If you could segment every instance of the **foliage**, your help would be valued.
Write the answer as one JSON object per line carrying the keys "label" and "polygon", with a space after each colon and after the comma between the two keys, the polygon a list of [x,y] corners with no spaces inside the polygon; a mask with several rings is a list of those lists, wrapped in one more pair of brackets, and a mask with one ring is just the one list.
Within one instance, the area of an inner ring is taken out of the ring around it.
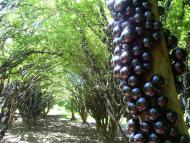
{"label": "foliage", "polygon": [[166,14],[162,18],[162,20],[164,27],[168,28],[174,33],[179,37],[180,46],[184,47],[187,46],[187,41],[188,35],[187,35],[189,31],[190,27],[189,22],[190,24],[190,5],[188,1],[186,0],[180,0],[182,1],[176,0],[165,0],[161,2],[160,1],[160,5],[164,6]]}
{"label": "foliage", "polygon": [[49,111],[52,106],[54,102],[52,101],[54,100],[52,95],[48,93],[42,92],[41,88],[38,83],[36,84],[30,83],[29,88],[27,89],[25,89],[25,93],[23,95],[18,97],[17,101],[19,113],[20,113],[23,121],[26,125],[30,127],[35,124],[38,119],[40,119],[40,117],[45,117]]}
{"label": "foliage", "polygon": [[[45,117],[54,103],[54,99],[52,95],[47,92],[41,90],[44,89],[42,85],[40,85],[40,81],[39,78],[34,77],[22,82],[20,81],[8,83],[3,90],[2,95],[2,96],[6,102],[6,104],[9,104],[9,125],[12,122],[16,111],[18,109],[24,123],[29,127],[30,127],[35,124],[37,120],[41,117]],[[3,104],[5,104],[4,101]]]}
{"label": "foliage", "polygon": [[[107,27],[109,17],[103,0],[53,0],[49,1],[37,0],[12,0],[8,1],[4,0],[1,5],[0,42],[0,80],[2,87],[8,85],[9,81],[13,82],[17,81],[22,82],[27,80],[28,76],[40,76],[44,77],[39,84],[43,86],[42,90],[35,87],[36,94],[33,92],[29,94],[34,96],[26,96],[25,101],[33,101],[34,98],[49,98],[48,93],[52,93],[57,103],[61,104],[69,110],[75,109],[79,114],[83,110],[86,115],[87,110],[92,117],[96,119],[98,128],[108,139],[113,125],[117,128],[121,115],[124,111],[120,97],[120,93],[116,85],[116,81],[112,78],[110,63],[110,51],[113,50],[112,47],[110,34],[106,27]],[[189,9],[190,7],[187,3],[183,8],[183,1],[175,0],[164,0],[159,3],[169,9],[166,12],[166,16],[162,18],[165,26],[170,29],[180,37],[180,45],[186,45],[186,36],[189,29]],[[24,106],[24,100],[21,100]]]}

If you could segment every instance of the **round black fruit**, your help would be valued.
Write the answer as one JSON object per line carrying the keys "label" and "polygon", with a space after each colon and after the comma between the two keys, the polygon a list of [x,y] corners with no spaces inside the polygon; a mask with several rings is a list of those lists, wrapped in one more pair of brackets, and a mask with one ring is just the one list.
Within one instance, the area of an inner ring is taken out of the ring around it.
{"label": "round black fruit", "polygon": [[154,86],[159,87],[163,86],[165,82],[165,80],[163,76],[158,74],[154,74],[151,78],[151,81]]}
{"label": "round black fruit", "polygon": [[144,84],[144,88],[142,89],[144,89],[144,93],[149,96],[151,97],[155,95],[153,84],[150,82],[148,82]]}
{"label": "round black fruit", "polygon": [[139,111],[143,111],[146,110],[147,102],[144,98],[141,98],[137,100],[136,103],[137,108]]}
{"label": "round black fruit", "polygon": [[123,51],[120,56],[120,59],[121,63],[127,63],[131,60],[131,56],[130,52],[127,51]]}
{"label": "round black fruit", "polygon": [[116,68],[113,69],[113,76],[117,78],[120,78],[120,74],[121,66],[118,65],[114,67]]}
{"label": "round black fruit", "polygon": [[123,86],[122,90],[125,96],[130,97],[131,95],[131,87],[127,85]]}
{"label": "round black fruit", "polygon": [[176,112],[173,112],[171,111],[167,113],[166,116],[168,121],[172,123],[176,123],[178,119],[178,116]]}
{"label": "round black fruit", "polygon": [[144,71],[143,66],[139,64],[140,65],[136,65],[134,68],[134,73],[137,75],[142,75]]}
{"label": "round black fruit", "polygon": [[114,11],[119,12],[123,12],[125,10],[127,2],[126,4],[126,0],[116,0],[115,4],[114,5]]}
{"label": "round black fruit", "polygon": [[166,127],[163,122],[159,121],[157,121],[154,125],[154,129],[157,134],[164,134],[165,132],[165,127]]}
{"label": "round black fruit", "polygon": [[123,79],[127,79],[128,78],[130,74],[130,70],[128,66],[125,66],[121,68],[120,71],[120,78]]}
{"label": "round black fruit", "polygon": [[128,102],[127,105],[128,110],[131,115],[136,115],[138,110],[137,109],[135,104],[131,102]]}
{"label": "round black fruit", "polygon": [[161,96],[157,99],[157,104],[161,107],[163,108],[168,104],[168,100],[165,96]]}
{"label": "round black fruit", "polygon": [[130,43],[132,41],[133,37],[133,33],[131,28],[129,27],[131,26],[129,26],[125,27],[125,28],[121,34],[121,38],[127,43]]}
{"label": "round black fruit", "polygon": [[130,86],[134,86],[137,85],[138,81],[137,77],[135,75],[131,75],[128,79],[128,83]]}
{"label": "round black fruit", "polygon": [[148,143],[159,143],[159,137],[156,133],[152,133],[149,135],[149,139]]}
{"label": "round black fruit", "polygon": [[150,108],[148,111],[148,118],[153,121],[157,119],[159,115],[159,114],[158,110],[155,108]]}
{"label": "round black fruit", "polygon": [[144,134],[138,133],[137,133],[134,138],[135,142],[136,143],[145,143],[145,139],[143,135]]}
{"label": "round black fruit", "polygon": [[131,98],[135,100],[139,99],[141,96],[141,92],[139,88],[135,88],[131,90]]}
{"label": "round black fruit", "polygon": [[128,132],[131,133],[135,131],[137,127],[137,124],[135,120],[134,119],[130,119],[127,124]]}
{"label": "round black fruit", "polygon": [[142,56],[142,60],[148,62],[152,62],[152,57],[150,53],[146,51],[144,53],[143,51],[141,58]]}
{"label": "round black fruit", "polygon": [[148,122],[142,121],[140,124],[140,128],[142,132],[147,133],[149,132],[150,128],[150,126]]}

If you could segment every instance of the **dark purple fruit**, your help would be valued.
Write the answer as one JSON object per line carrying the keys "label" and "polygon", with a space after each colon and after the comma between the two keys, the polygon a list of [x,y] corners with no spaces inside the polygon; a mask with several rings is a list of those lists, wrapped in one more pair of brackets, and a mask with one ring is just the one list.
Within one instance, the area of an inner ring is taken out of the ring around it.
{"label": "dark purple fruit", "polygon": [[157,104],[161,107],[163,108],[164,107],[168,104],[168,99],[164,96],[160,96],[157,100]]}
{"label": "dark purple fruit", "polygon": [[120,64],[120,57],[118,56],[113,56],[111,62],[113,66],[115,66],[119,64]]}
{"label": "dark purple fruit", "polygon": [[135,143],[135,134],[136,133],[132,132],[129,137],[129,142],[131,143]]}
{"label": "dark purple fruit", "polygon": [[123,86],[122,90],[125,96],[130,97],[131,95],[131,87],[130,87],[126,85],[124,86]]}
{"label": "dark purple fruit", "polygon": [[136,27],[136,30],[135,28],[137,35],[142,35],[144,32],[142,27]]}
{"label": "dark purple fruit", "polygon": [[136,13],[134,16],[135,22],[137,23],[141,23],[143,21],[143,17],[140,13]]}
{"label": "dark purple fruit", "polygon": [[121,34],[122,30],[120,26],[118,25],[113,28],[113,33],[112,34],[117,37],[119,37]]}
{"label": "dark purple fruit", "polygon": [[121,53],[120,58],[121,63],[127,63],[131,60],[131,56],[130,52],[126,51],[125,51]]}
{"label": "dark purple fruit", "polygon": [[133,0],[133,5],[135,6],[139,6],[141,4],[141,0]]}
{"label": "dark purple fruit", "polygon": [[128,110],[131,115],[135,115],[137,113],[137,109],[135,104],[131,102],[128,102],[127,105]]}
{"label": "dark purple fruit", "polygon": [[144,66],[145,71],[150,72],[152,69],[152,65],[153,67],[152,63],[150,63],[146,62],[148,63],[143,63],[143,68]]}
{"label": "dark purple fruit", "polygon": [[138,81],[137,77],[133,75],[131,75],[128,79],[128,83],[130,86],[134,86],[137,85]]}
{"label": "dark purple fruit", "polygon": [[133,12],[133,8],[129,6],[128,6],[125,11],[126,16],[130,16]]}
{"label": "dark purple fruit", "polygon": [[130,27],[131,26],[127,26],[123,31],[121,34],[121,38],[127,43],[130,43],[131,42],[133,38],[133,34],[131,33],[133,33]]}
{"label": "dark purple fruit", "polygon": [[123,21],[124,21],[126,17],[125,18],[125,14],[119,12],[117,18],[118,16],[118,20]]}
{"label": "dark purple fruit", "polygon": [[156,133],[152,133],[149,135],[149,139],[148,143],[159,143],[159,138],[157,134]]}
{"label": "dark purple fruit", "polygon": [[144,71],[143,66],[139,64],[140,65],[136,65],[134,68],[134,73],[137,75],[142,75]]}
{"label": "dark purple fruit", "polygon": [[106,3],[108,8],[112,11],[114,9],[115,1],[117,0],[108,0],[107,3]]}
{"label": "dark purple fruit", "polygon": [[121,25],[122,29],[123,29],[128,26],[129,26],[129,22],[128,21],[124,21],[124,23],[123,21]]}
{"label": "dark purple fruit", "polygon": [[135,120],[134,119],[130,119],[127,124],[128,132],[130,133],[134,132],[137,128],[137,124]]}
{"label": "dark purple fruit", "polygon": [[142,111],[146,110],[146,105],[147,107],[146,103],[147,105],[146,101],[147,102],[144,98],[141,98],[137,100],[136,104],[137,108],[139,111]]}
{"label": "dark purple fruit", "polygon": [[136,7],[135,10],[136,13],[141,13],[142,11],[143,10],[139,7]]}
{"label": "dark purple fruit", "polygon": [[159,41],[161,38],[161,36],[159,32],[155,32],[155,34],[154,32],[152,36],[154,40]]}
{"label": "dark purple fruit", "polygon": [[152,61],[152,57],[150,53],[146,51],[142,53],[142,57],[141,55],[143,61],[150,62]]}
{"label": "dark purple fruit", "polygon": [[169,132],[169,136],[173,138],[175,138],[178,134],[178,132],[176,128],[172,127],[173,128],[170,128]]}
{"label": "dark purple fruit", "polygon": [[146,20],[152,20],[154,17],[153,13],[150,11],[146,11],[144,15],[146,18]]}
{"label": "dark purple fruit", "polygon": [[165,82],[165,81],[164,77],[158,74],[154,74],[151,78],[151,81],[154,86],[159,87],[163,86]]}
{"label": "dark purple fruit", "polygon": [[121,24],[122,22],[118,20],[114,20],[114,27],[118,26],[121,27]]}
{"label": "dark purple fruit", "polygon": [[169,37],[167,39],[168,48],[171,49],[175,48],[175,46],[176,48],[178,44],[178,40],[176,36],[174,35],[169,35]]}
{"label": "dark purple fruit", "polygon": [[168,121],[172,123],[176,123],[178,119],[178,116],[176,112],[173,112],[171,111],[167,113],[166,116]]}
{"label": "dark purple fruit", "polygon": [[114,50],[114,55],[120,55],[121,53],[121,49],[118,45]]}
{"label": "dark purple fruit", "polygon": [[162,28],[162,24],[160,22],[156,21],[152,24],[154,25],[154,30],[160,30]]}
{"label": "dark purple fruit", "polygon": [[186,60],[187,56],[187,54],[186,50],[185,50],[181,48],[175,48],[172,52],[172,58],[175,60]]}
{"label": "dark purple fruit", "polygon": [[123,12],[125,10],[127,2],[126,4],[126,0],[116,0],[114,6],[114,11],[119,12]]}
{"label": "dark purple fruit", "polygon": [[150,21],[146,21],[145,24],[145,28],[148,29],[152,29],[153,27],[153,23]]}
{"label": "dark purple fruit", "polygon": [[165,39],[169,39],[168,38],[171,34],[170,30],[165,28],[164,27],[163,31]]}
{"label": "dark purple fruit", "polygon": [[115,37],[113,41],[113,45],[116,46],[120,45],[122,43],[122,39],[119,37]]}
{"label": "dark purple fruit", "polygon": [[148,118],[153,121],[157,119],[159,115],[159,114],[158,110],[155,108],[150,108],[148,111]]}
{"label": "dark purple fruit", "polygon": [[151,48],[152,46],[152,40],[149,38],[144,38],[143,41],[144,46],[147,48]]}
{"label": "dark purple fruit", "polygon": [[135,100],[139,99],[141,96],[141,92],[139,88],[135,88],[131,90],[131,98]]}
{"label": "dark purple fruit", "polygon": [[150,7],[151,5],[150,4],[147,0],[146,2],[143,2],[142,4],[145,9],[151,8]]}
{"label": "dark purple fruit", "polygon": [[119,78],[120,76],[120,74],[121,66],[118,65],[114,67],[116,68],[113,69],[113,75],[115,78]]}
{"label": "dark purple fruit", "polygon": [[128,44],[123,44],[122,47],[123,50],[128,51],[130,50],[130,45]]}
{"label": "dark purple fruit", "polygon": [[134,46],[132,50],[133,50],[133,54],[136,56],[140,55],[141,54],[143,49],[141,48],[143,47],[138,46]]}
{"label": "dark purple fruit", "polygon": [[183,62],[177,61],[179,62],[175,62],[173,65],[175,72],[179,75],[183,74],[186,70],[186,66]]}
{"label": "dark purple fruit", "polygon": [[140,128],[142,132],[147,133],[149,132],[150,128],[150,126],[148,122],[142,121],[140,124]]}
{"label": "dark purple fruit", "polygon": [[141,63],[140,62],[137,58],[134,58],[131,62],[131,65],[133,68]]}
{"label": "dark purple fruit", "polygon": [[162,123],[164,122],[158,121],[154,124],[154,129],[157,134],[164,134],[165,132],[165,125]]}
{"label": "dark purple fruit", "polygon": [[148,82],[144,84],[144,88],[143,89],[145,94],[151,97],[155,95],[153,84],[150,82]]}
{"label": "dark purple fruit", "polygon": [[135,142],[136,143],[145,143],[145,139],[143,135],[144,134],[138,133],[137,133],[134,138]]}
{"label": "dark purple fruit", "polygon": [[111,12],[111,16],[114,20],[118,20],[117,16],[118,14],[118,13],[113,11]]}
{"label": "dark purple fruit", "polygon": [[125,66],[121,68],[120,71],[120,78],[123,79],[127,79],[129,77],[130,73],[130,69],[126,66]]}

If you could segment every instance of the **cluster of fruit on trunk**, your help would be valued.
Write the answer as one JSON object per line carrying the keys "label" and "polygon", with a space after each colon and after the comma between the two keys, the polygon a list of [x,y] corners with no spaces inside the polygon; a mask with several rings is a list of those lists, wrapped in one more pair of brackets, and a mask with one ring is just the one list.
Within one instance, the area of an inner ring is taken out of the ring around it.
{"label": "cluster of fruit on trunk", "polygon": [[[176,37],[169,32],[169,30],[163,30],[161,23],[156,19],[152,9],[151,3],[147,0],[108,0],[107,5],[111,13],[112,19],[108,26],[112,33],[114,49],[113,50],[113,56],[111,61],[113,69],[113,76],[120,81],[120,87],[123,92],[123,101],[127,108],[130,115],[130,119],[128,119],[128,124],[129,142],[132,143],[162,143],[168,141],[173,143],[177,142],[177,143],[181,142],[181,136],[174,124],[178,121],[178,116],[176,112],[167,109],[168,99],[162,89],[165,85],[165,80],[163,76],[156,73],[152,73],[153,66],[153,57],[151,53],[158,49],[155,48],[157,44],[163,40],[162,35],[163,31],[171,61],[172,70],[175,76],[178,76],[184,73],[186,69],[186,65],[184,63],[187,57],[186,51],[178,47],[178,41]],[[146,79],[150,74],[152,75],[150,79]]]}

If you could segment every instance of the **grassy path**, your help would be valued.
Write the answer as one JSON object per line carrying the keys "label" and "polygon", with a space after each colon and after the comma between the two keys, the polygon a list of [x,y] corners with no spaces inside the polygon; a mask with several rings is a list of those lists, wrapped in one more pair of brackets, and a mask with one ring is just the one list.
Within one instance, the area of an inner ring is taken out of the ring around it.
{"label": "grassy path", "polygon": [[[21,119],[19,117],[18,119],[14,124],[12,128],[8,132],[4,138],[1,142],[4,143],[103,143],[103,137],[99,134],[96,132],[94,123],[84,124],[77,122],[70,121],[61,117],[62,116],[57,116],[53,115],[55,116],[49,116],[45,119],[40,120],[39,123],[29,130],[24,127],[21,123]],[[118,137],[114,143],[122,143],[120,137]]]}

